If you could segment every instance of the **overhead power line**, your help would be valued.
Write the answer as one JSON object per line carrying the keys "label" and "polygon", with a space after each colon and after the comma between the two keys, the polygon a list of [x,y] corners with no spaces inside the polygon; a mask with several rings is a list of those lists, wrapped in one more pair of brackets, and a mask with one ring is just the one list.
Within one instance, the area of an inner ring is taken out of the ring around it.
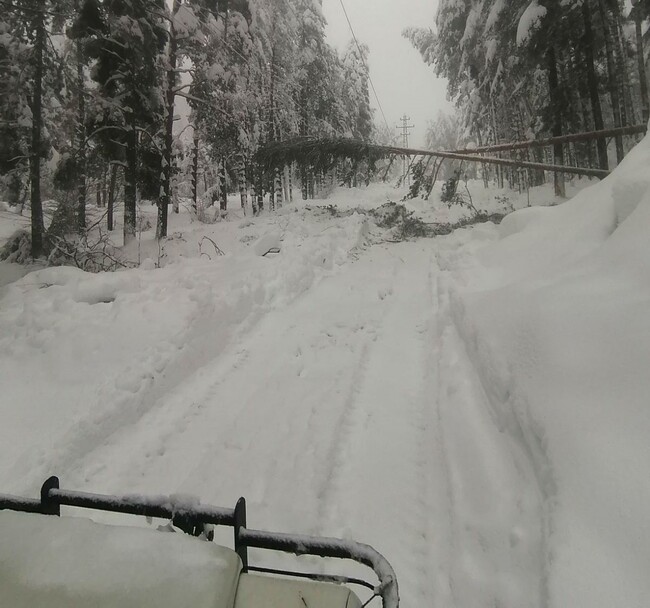
{"label": "overhead power line", "polygon": [[371,87],[388,132],[392,131],[389,125],[384,112],[376,90],[370,74],[369,68],[365,61],[363,52],[356,36],[343,1],[344,0],[340,0],[341,5],[352,35],[359,52],[361,60],[366,70]]}

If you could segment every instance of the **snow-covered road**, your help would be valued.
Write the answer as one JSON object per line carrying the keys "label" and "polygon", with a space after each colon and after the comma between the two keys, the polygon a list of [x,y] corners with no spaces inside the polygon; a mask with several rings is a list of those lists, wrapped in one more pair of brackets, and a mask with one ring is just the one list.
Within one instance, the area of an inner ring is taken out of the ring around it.
{"label": "snow-covered road", "polygon": [[524,453],[496,428],[485,397],[449,315],[446,290],[439,284],[440,271],[436,261],[437,241],[426,241],[375,246],[285,306],[275,308],[234,336],[225,348],[218,343],[199,369],[185,376],[134,423],[130,420],[65,472],[65,486],[105,492],[188,493],[214,504],[230,505],[242,494],[248,498],[250,523],[259,528],[346,537],[372,544],[387,556],[397,570],[404,606],[426,605],[489,606],[543,606],[540,499]]}
{"label": "snow-covered road", "polygon": [[[64,487],[103,493],[186,493],[218,505],[232,505],[241,494],[249,500],[249,525],[270,530],[347,537],[374,545],[396,568],[404,607],[418,605],[463,608],[608,608],[624,598],[627,606],[647,605],[650,538],[647,515],[650,418],[648,406],[650,346],[648,241],[650,140],[645,139],[609,178],[556,207],[519,209],[497,226],[487,223],[432,239],[394,243],[390,232],[379,228],[362,207],[379,208],[396,193],[378,186],[361,191],[339,190],[333,199],[338,207],[287,206],[277,213],[204,225],[181,215],[178,230],[159,248],[152,234],[129,253],[139,266],[122,272],[91,274],[70,268],[50,268],[29,272],[0,264],[0,358],[0,491],[34,496],[46,476],[59,474]],[[414,208],[427,222],[440,222],[447,206],[416,200]],[[295,567],[292,557],[253,554],[259,564]],[[257,246],[271,239],[282,247],[274,258],[256,255]],[[206,235],[228,253],[224,257],[200,250]],[[334,564],[326,568],[351,575],[367,574],[350,565]],[[302,556],[297,568],[321,569],[320,561]],[[93,513],[94,518],[112,522],[116,517]],[[230,545],[231,530],[217,537]]]}

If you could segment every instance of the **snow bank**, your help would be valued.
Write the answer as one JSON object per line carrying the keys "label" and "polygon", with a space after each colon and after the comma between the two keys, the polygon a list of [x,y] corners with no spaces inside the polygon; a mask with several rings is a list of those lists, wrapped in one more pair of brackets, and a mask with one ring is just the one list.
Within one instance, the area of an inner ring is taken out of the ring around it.
{"label": "snow bank", "polygon": [[521,210],[510,215],[488,241],[457,250],[450,239],[450,252],[441,259],[453,272],[450,283],[453,317],[478,369],[498,427],[521,443],[533,464],[545,512],[545,569],[542,594],[550,607],[576,606],[609,607],[614,605],[645,606],[650,595],[650,526],[647,515],[650,493],[647,465],[650,460],[650,376],[647,371],[650,360],[650,189],[650,138],[646,138],[606,180],[584,191],[565,204],[554,208]]}
{"label": "snow bank", "polygon": [[[398,188],[386,183],[372,183],[366,188],[339,188],[329,197],[320,201],[308,201],[310,206],[335,206],[338,210],[355,209],[375,209],[389,202],[402,204],[417,217],[428,223],[455,223],[465,218],[471,217],[472,213],[469,208],[456,204],[449,205],[440,199],[444,181],[439,180],[433,189],[428,200],[417,198],[403,200],[409,190],[405,185]],[[461,179],[457,191],[465,197],[470,198],[477,210],[491,214],[506,214],[516,209],[555,205],[564,201],[553,195],[550,185],[534,187],[528,191],[518,192],[506,188],[500,189],[492,185],[486,189],[482,180],[471,179],[466,182]],[[588,187],[592,182],[586,179],[567,181],[567,193],[574,195]]]}
{"label": "snow bank", "polygon": [[181,534],[158,532],[146,529],[100,525],[90,520],[0,511],[0,586],[3,606],[10,608],[33,608],[39,606],[54,608],[94,607],[101,608],[175,608],[182,606],[197,608],[233,608],[241,562],[235,551]]}
{"label": "snow bank", "polygon": [[270,253],[278,253],[281,249],[281,245],[282,235],[275,230],[264,235],[255,243],[254,248],[256,255],[260,256],[264,256]]}
{"label": "snow bank", "polygon": [[[220,354],[234,335],[249,330],[265,312],[288,304],[320,279],[349,261],[351,252],[364,243],[368,229],[366,216],[357,215],[306,223],[303,216],[289,209],[273,217],[248,224],[240,230],[232,223],[220,225],[216,242],[227,244],[227,256],[197,256],[197,234],[190,232],[166,241],[165,246],[172,256],[160,258],[163,268],[153,268],[150,260],[137,268],[114,273],[91,274],[69,267],[41,269],[3,287],[0,293],[0,382],[4,390],[0,405],[0,487],[7,492],[32,494],[49,474],[71,475],[82,463],[84,455],[143,417],[170,388],[197,373],[205,362]],[[266,232],[272,232],[278,240],[282,234],[282,251],[276,256],[258,257],[253,246],[235,240],[249,236],[251,244]],[[152,258],[155,242],[142,244],[142,254]]]}

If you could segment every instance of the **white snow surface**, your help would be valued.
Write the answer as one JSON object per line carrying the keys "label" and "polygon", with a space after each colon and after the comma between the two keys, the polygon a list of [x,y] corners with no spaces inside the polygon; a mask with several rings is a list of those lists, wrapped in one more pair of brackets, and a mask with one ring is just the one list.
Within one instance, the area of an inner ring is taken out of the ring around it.
{"label": "white snow surface", "polygon": [[517,45],[524,45],[530,38],[535,29],[539,26],[540,21],[546,16],[547,11],[546,7],[539,4],[537,0],[532,0],[520,18],[518,25],[516,37]]}
{"label": "white snow surface", "polygon": [[[1,263],[0,312],[0,491],[33,496],[48,475],[59,474],[64,488],[103,493],[176,494],[200,496],[203,503],[232,507],[239,496],[246,495],[251,528],[353,539],[376,547],[396,569],[403,605],[528,608],[645,606],[650,595],[650,526],[648,522],[650,442],[650,316],[650,173],[650,140],[645,139],[613,174],[559,205],[543,187],[521,195],[469,185],[476,205],[492,211],[518,208],[499,225],[482,224],[441,237],[393,244],[364,211],[402,195],[385,186],[336,190],[328,200],[289,203],[278,213],[247,219],[232,210],[226,220],[210,226],[191,222],[189,213],[170,217],[172,234],[159,250],[149,231],[123,251],[140,266],[111,274],[93,275],[69,268],[43,268],[23,276]],[[465,211],[447,208],[436,199],[409,201],[406,206],[427,222],[457,221]],[[255,551],[251,560],[261,565],[295,567],[292,558]],[[147,522],[93,512],[95,520],[145,526]],[[326,570],[355,576],[367,574],[355,565],[334,564]],[[322,569],[319,559],[301,557],[297,568]],[[264,257],[259,253],[270,242],[281,251]],[[217,538],[229,544],[232,532],[216,529]],[[221,257],[206,236],[226,253]]]}

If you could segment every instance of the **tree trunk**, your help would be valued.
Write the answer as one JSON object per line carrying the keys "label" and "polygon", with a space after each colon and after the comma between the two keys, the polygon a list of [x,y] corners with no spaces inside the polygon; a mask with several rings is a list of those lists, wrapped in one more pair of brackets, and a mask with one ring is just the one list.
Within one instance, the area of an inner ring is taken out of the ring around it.
{"label": "tree trunk", "polygon": [[276,79],[275,74],[276,70],[275,61],[275,46],[272,50],[270,66],[270,79],[269,102],[269,127],[268,140],[272,142],[276,141],[277,134],[275,120],[276,122],[275,101],[275,81]]}
{"label": "tree trunk", "polygon": [[[584,42],[588,85],[595,131],[604,130],[604,124],[598,89],[598,81],[595,68],[594,51],[594,39],[590,3],[586,0],[583,4],[583,15],[585,30]],[[608,170],[607,143],[605,138],[599,138],[597,142],[598,165],[600,169]]]}
{"label": "tree trunk", "polygon": [[198,188],[198,172],[199,140],[198,135],[196,129],[194,130],[193,145],[193,154],[192,177],[192,207],[195,213],[197,210]]}
{"label": "tree trunk", "polygon": [[645,124],[650,118],[650,108],[648,92],[648,86],[645,66],[645,62],[643,48],[642,19],[641,11],[639,5],[634,7],[633,15],[635,23],[636,37],[636,43],[637,47],[636,51],[639,76],[640,90],[642,106],[642,119]]}
{"label": "tree trunk", "polygon": [[575,119],[572,123],[573,128],[578,132],[588,132],[590,129],[590,117],[586,110],[586,106],[585,101],[588,96],[584,78],[580,70],[576,67],[576,63],[580,61],[579,57],[571,57],[571,53],[569,53],[569,60],[565,62],[563,70],[560,70],[560,80],[565,83],[570,82],[575,85],[567,88],[567,95],[566,102],[573,111]]}
{"label": "tree trunk", "polygon": [[110,171],[110,177],[107,206],[107,227],[110,232],[114,229],[114,204],[116,189],[117,174],[118,166],[115,164],[111,164]]}
{"label": "tree trunk", "polygon": [[[518,104],[517,109],[517,115],[519,120],[519,124],[522,125],[522,131],[525,124],[525,117],[524,110],[521,104]],[[525,176],[525,183],[527,190],[534,179],[534,171],[531,169],[527,169]],[[525,153],[525,160],[531,163],[531,150],[526,148]]]}
{"label": "tree trunk", "polygon": [[293,163],[288,167],[287,172],[288,188],[289,198],[289,202],[293,202]]}
{"label": "tree trunk", "polygon": [[314,187],[314,178],[313,169],[311,166],[308,170],[308,195],[309,199],[313,200],[315,196]]}
{"label": "tree trunk", "polygon": [[9,205],[18,207],[20,203],[22,188],[23,188],[20,176],[17,170],[15,170],[7,175],[7,194]]}
{"label": "tree trunk", "polygon": [[621,98],[621,118],[622,126],[626,126],[630,124],[634,124],[635,118],[634,106],[631,95],[631,88],[626,57],[626,53],[621,18],[622,17],[621,10],[618,0],[609,0],[609,6],[612,17],[613,25],[613,34],[615,43],[617,72],[619,79],[619,86]]}
{"label": "tree trunk", "polygon": [[102,171],[101,184],[101,205],[103,209],[107,206],[107,202],[108,194],[107,189],[108,167],[107,167]]}
{"label": "tree trunk", "polygon": [[138,138],[135,114],[132,112],[128,114],[128,128],[126,146],[126,159],[124,193],[124,220],[123,233],[125,245],[135,239],[136,233],[136,207],[137,185],[137,152]]}
{"label": "tree trunk", "polygon": [[178,192],[178,170],[177,161],[176,157],[173,157],[171,188],[170,192],[171,196],[173,213],[180,214],[180,208]]}
{"label": "tree trunk", "polygon": [[162,176],[161,193],[158,202],[158,212],[156,232],[156,238],[160,239],[167,236],[168,222],[168,208],[171,201],[171,187],[173,144],[173,132],[175,97],[177,56],[177,35],[174,25],[174,17],[180,9],[180,0],[173,0],[172,17],[169,35],[169,44],[168,63],[166,77],[165,106],[165,126],[164,147],[161,162],[161,172]]}
{"label": "tree trunk", "polygon": [[283,190],[281,172],[280,168],[276,168],[275,171],[274,185],[275,191],[275,208],[281,208],[283,203]]}
{"label": "tree trunk", "polygon": [[[555,50],[553,46],[549,46],[547,53],[547,57],[549,73],[549,94],[553,117],[552,135],[555,137],[562,135],[562,101],[559,89],[557,63]],[[555,195],[561,197],[565,197],[566,193],[564,175],[560,173],[554,173],[554,187]],[[563,152],[562,144],[555,144],[553,148],[554,165],[564,165]]]}
{"label": "tree trunk", "polygon": [[257,184],[256,188],[257,206],[257,214],[261,213],[264,208],[264,193],[263,186],[264,176],[262,168],[258,164],[257,171]]}
{"label": "tree trunk", "polygon": [[[491,107],[491,117],[493,130],[494,142],[495,145],[499,143],[499,139],[498,128],[496,118],[496,113],[494,108],[494,104],[492,102]],[[497,186],[502,189],[503,187],[503,172],[502,167],[498,166],[495,169],[496,172]],[[500,158],[500,152],[498,155]]]}
{"label": "tree trunk", "polygon": [[[616,74],[615,62],[612,45],[611,31],[607,11],[603,0],[599,0],[599,9],[602,23],[606,56],[606,60],[608,76],[608,84],[609,88],[615,127],[622,127],[621,118],[621,100],[619,96],[619,89]],[[615,137],[617,158],[617,163],[621,163],[624,157],[623,137],[619,135]]]}
{"label": "tree trunk", "polygon": [[241,207],[245,216],[247,211],[247,181],[246,160],[242,154],[240,160],[238,176]]}
{"label": "tree trunk", "polygon": [[302,200],[308,200],[308,183],[307,170],[304,164],[301,164],[300,169],[301,190],[302,196]]}
{"label": "tree trunk", "polygon": [[283,201],[287,203],[290,199],[289,188],[289,170],[288,165],[285,165],[282,170],[281,174],[281,178],[283,191]]}
{"label": "tree trunk", "polygon": [[[482,178],[484,186],[487,189],[489,185],[488,182],[488,174],[487,165],[484,163],[482,163]],[[477,135],[477,140],[479,143],[479,147],[483,146],[481,132],[479,127],[477,125],[476,129]]]}
{"label": "tree trunk", "polygon": [[275,177],[275,173],[273,169],[271,169],[271,172],[266,181],[266,185],[269,196],[269,206],[268,204],[269,211],[275,211],[275,198],[276,192]]}
{"label": "tree trunk", "polygon": [[257,196],[256,188],[257,174],[257,167],[255,163],[251,163],[248,169],[247,178],[249,183],[251,198],[251,205],[253,217],[254,216],[258,215],[259,209],[258,211]]}
{"label": "tree trunk", "polygon": [[[301,192],[302,200],[308,200],[308,187],[307,168],[304,163],[299,163],[299,171],[301,187]],[[307,103],[303,101],[303,114],[301,122],[301,127],[300,136],[307,137],[309,127],[308,122],[308,118],[305,107]]]}
{"label": "tree trunk", "polygon": [[43,57],[46,40],[45,23],[45,16],[43,8],[36,12],[35,23],[36,35],[33,53],[33,58],[35,70],[34,75],[34,85],[32,99],[32,125],[30,158],[31,204],[31,224],[32,256],[38,259],[44,252],[44,225],[40,183],[40,164],[42,152],[42,90],[44,66]]}
{"label": "tree trunk", "polygon": [[85,148],[86,142],[85,113],[85,103],[84,90],[85,86],[84,77],[83,50],[81,41],[77,39],[76,46],[77,80],[77,154],[78,158],[77,191],[76,219],[77,229],[80,234],[85,233],[86,223],[86,153]]}
{"label": "tree trunk", "polygon": [[227,211],[227,171],[226,160],[222,159],[220,166],[220,174],[219,178],[220,182],[220,211]]}

